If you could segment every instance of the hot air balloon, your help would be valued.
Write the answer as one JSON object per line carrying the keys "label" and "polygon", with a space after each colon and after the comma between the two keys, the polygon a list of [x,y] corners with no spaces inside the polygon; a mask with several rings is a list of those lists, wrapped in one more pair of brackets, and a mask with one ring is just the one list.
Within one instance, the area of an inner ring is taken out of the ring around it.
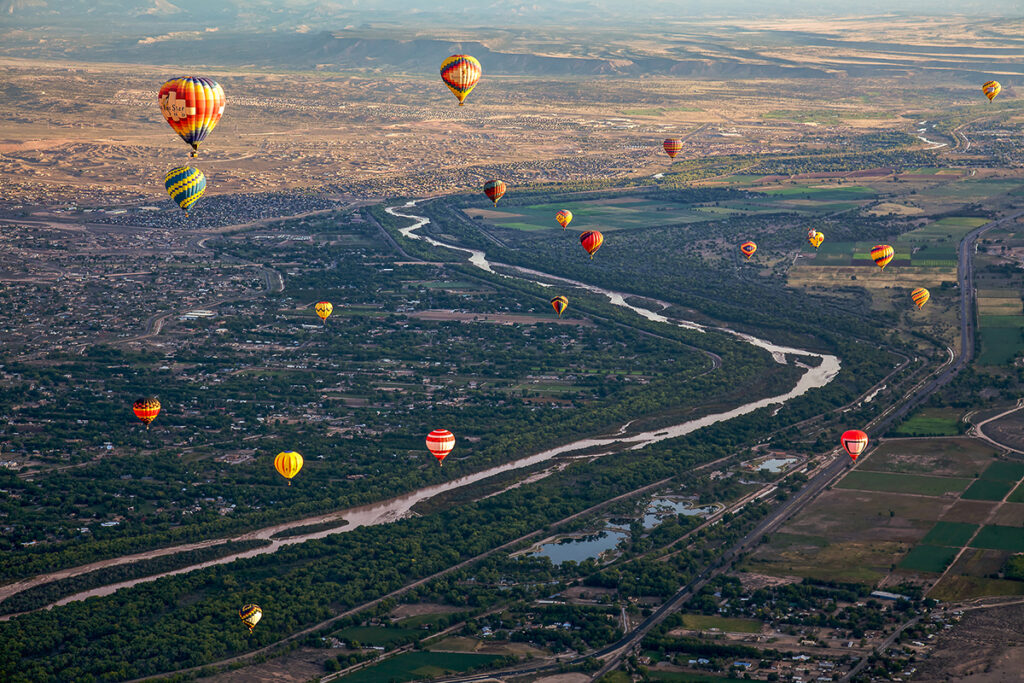
{"label": "hot air balloon", "polygon": [[824,239],[824,234],[819,231],[812,229],[808,234],[808,240],[811,245],[816,249],[823,243]]}
{"label": "hot air balloon", "polygon": [[580,235],[580,241],[583,248],[590,254],[590,258],[593,259],[593,256],[602,245],[604,240],[602,232],[596,231],[586,231]]}
{"label": "hot air balloon", "polygon": [[205,176],[200,170],[187,166],[171,169],[165,176],[165,186],[169,195],[186,213],[205,194],[206,184]]}
{"label": "hot air balloon", "polygon": [[852,460],[856,461],[857,457],[864,451],[868,443],[868,435],[864,432],[860,430],[849,430],[844,432],[841,438],[841,444],[850,456]]}
{"label": "hot air balloon", "polygon": [[671,159],[674,159],[682,149],[682,140],[677,138],[668,138],[663,141],[663,147],[665,151]]}
{"label": "hot air balloon", "polygon": [[257,604],[245,604],[239,611],[239,616],[242,621],[249,629],[252,634],[253,629],[261,619],[262,615],[262,610]]}
{"label": "hot air balloon", "polygon": [[154,421],[160,412],[161,406],[159,400],[153,397],[149,397],[134,401],[133,406],[133,411],[136,416],[148,429],[150,424]]}
{"label": "hot air balloon", "polygon": [[464,104],[466,98],[478,82],[482,74],[481,63],[470,55],[455,54],[444,60],[440,69],[442,79],[457,98],[460,106]]}
{"label": "hot air balloon", "polygon": [[911,297],[914,303],[920,310],[930,298],[930,292],[925,288],[918,287],[911,292]]}
{"label": "hot air balloon", "polygon": [[884,270],[884,269],[892,260],[894,256],[894,250],[892,246],[888,245],[877,245],[871,249],[870,256],[879,267]]}
{"label": "hot air balloon", "polygon": [[214,128],[222,116],[225,104],[224,91],[218,83],[209,79],[200,77],[179,77],[167,81],[160,89],[158,98],[162,114],[170,125],[193,149],[191,156],[196,156],[199,146]]}
{"label": "hot air balloon", "polygon": [[1001,92],[1001,84],[997,81],[992,80],[983,84],[982,88],[983,92],[990,102]]}
{"label": "hot air balloon", "polygon": [[567,310],[568,304],[568,298],[563,295],[561,296],[557,296],[551,299],[551,304],[558,315],[559,319],[566,308]]}
{"label": "hot air balloon", "polygon": [[327,319],[331,314],[333,310],[333,306],[330,302],[322,301],[315,304],[315,313],[321,318],[325,325]]}
{"label": "hot air balloon", "polygon": [[484,184],[484,193],[494,204],[496,207],[497,202],[506,192],[506,184],[500,180],[491,180]]}
{"label": "hot air balloon", "polygon": [[740,249],[748,261],[756,251],[757,247],[755,243],[751,241],[747,241],[740,245]]}
{"label": "hot air balloon", "polygon": [[451,432],[445,429],[435,429],[429,433],[426,439],[426,444],[428,449],[439,462],[439,466],[443,465],[443,460],[451,451],[455,444],[455,437]]}
{"label": "hot air balloon", "polygon": [[573,219],[573,215],[572,212],[566,209],[564,209],[557,212],[556,216],[556,220],[561,226],[564,230],[570,224]]}
{"label": "hot air balloon", "polygon": [[290,487],[290,481],[301,469],[303,465],[303,457],[297,452],[281,452],[275,457],[274,464],[275,469],[284,477],[288,480],[288,484]]}

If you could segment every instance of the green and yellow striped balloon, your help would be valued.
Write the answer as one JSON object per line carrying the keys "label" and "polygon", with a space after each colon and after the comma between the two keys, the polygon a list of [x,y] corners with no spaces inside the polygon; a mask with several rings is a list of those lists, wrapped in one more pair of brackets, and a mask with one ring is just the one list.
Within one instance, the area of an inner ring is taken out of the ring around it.
{"label": "green and yellow striped balloon", "polygon": [[206,188],[206,182],[205,175],[199,170],[186,165],[170,170],[165,177],[165,186],[172,199],[186,212],[203,196]]}

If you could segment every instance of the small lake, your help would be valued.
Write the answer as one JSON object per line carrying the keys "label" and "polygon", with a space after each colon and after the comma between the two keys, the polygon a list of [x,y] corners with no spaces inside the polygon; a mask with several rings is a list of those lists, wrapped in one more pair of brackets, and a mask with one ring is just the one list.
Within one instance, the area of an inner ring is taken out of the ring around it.
{"label": "small lake", "polygon": [[765,470],[771,473],[781,473],[793,465],[797,460],[797,458],[769,458],[760,462],[758,466],[758,470]]}
{"label": "small lake", "polygon": [[713,505],[694,507],[693,501],[659,498],[651,501],[645,511],[643,518],[644,529],[650,529],[669,518],[677,515],[692,516],[708,516],[714,513],[719,506]]}
{"label": "small lake", "polygon": [[603,530],[598,533],[578,538],[566,538],[555,542],[543,544],[537,552],[530,555],[547,557],[556,565],[569,561],[581,562],[588,559],[596,559],[603,553],[616,547],[620,542],[628,537],[628,533],[617,530]]}

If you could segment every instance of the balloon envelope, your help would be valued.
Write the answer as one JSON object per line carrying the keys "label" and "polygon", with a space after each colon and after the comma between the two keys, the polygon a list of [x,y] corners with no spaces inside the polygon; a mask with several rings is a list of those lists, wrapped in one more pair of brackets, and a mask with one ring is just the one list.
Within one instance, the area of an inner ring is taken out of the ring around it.
{"label": "balloon envelope", "polygon": [[566,308],[567,310],[568,304],[568,298],[563,295],[561,296],[557,296],[551,299],[551,304],[558,315],[559,319]]}
{"label": "balloon envelope", "polygon": [[573,219],[573,215],[572,212],[566,209],[564,209],[557,212],[556,216],[556,220],[561,226],[563,230],[570,224]]}
{"label": "balloon envelope", "polygon": [[507,186],[502,180],[490,180],[484,186],[484,193],[494,204],[496,207],[497,202],[506,192]]}
{"label": "balloon envelope", "polygon": [[133,403],[133,412],[140,421],[148,427],[156,418],[160,412],[161,406],[159,400],[153,397],[150,397],[137,400]]}
{"label": "balloon envelope", "polygon": [[482,68],[480,62],[471,56],[462,54],[455,54],[444,60],[440,69],[442,79],[459,101],[459,106],[463,105],[465,99],[477,84],[482,74]]}
{"label": "balloon envelope", "polygon": [[288,480],[288,485],[290,485],[290,480],[301,470],[304,461],[301,455],[297,452],[281,452],[275,457],[274,464],[275,469],[284,477]]}
{"label": "balloon envelope", "polygon": [[596,231],[586,231],[580,237],[580,242],[584,249],[589,253],[592,260],[594,254],[602,245],[604,240],[602,232]]}
{"label": "balloon envelope", "polygon": [[261,620],[262,614],[262,610],[257,604],[245,604],[239,611],[239,616],[242,621],[249,629],[251,633],[256,624]]}
{"label": "balloon envelope", "polygon": [[167,81],[160,89],[158,99],[162,113],[168,123],[183,140],[193,147],[192,157],[196,155],[199,146],[218,123],[223,113],[225,102],[224,92],[220,85],[211,79],[200,77],[179,77]]}
{"label": "balloon envelope", "polygon": [[816,230],[812,230],[808,236],[808,240],[811,245],[816,249],[823,243],[824,239],[824,234]]}
{"label": "balloon envelope", "polygon": [[1001,92],[1001,84],[997,81],[992,80],[983,84],[982,89],[986,97],[991,101]]}
{"label": "balloon envelope", "polygon": [[187,212],[205,193],[206,185],[205,175],[199,170],[188,166],[182,166],[170,170],[165,177],[165,187],[168,193],[181,209]]}
{"label": "balloon envelope", "polygon": [[426,444],[428,449],[438,461],[439,465],[443,464],[443,460],[451,451],[454,447],[455,443],[455,437],[451,432],[445,429],[435,429],[429,433],[426,439]]}
{"label": "balloon envelope", "polygon": [[330,302],[322,301],[315,304],[315,313],[326,323],[326,320],[331,314],[333,310],[333,306]]}
{"label": "balloon envelope", "polygon": [[891,262],[894,256],[894,248],[889,245],[877,245],[870,251],[870,256],[879,267],[884,270],[885,266]]}
{"label": "balloon envelope", "polygon": [[854,462],[860,454],[864,451],[868,443],[868,435],[864,432],[860,430],[849,430],[844,432],[841,438],[841,444]]}
{"label": "balloon envelope", "polygon": [[671,159],[674,159],[682,149],[682,140],[677,138],[669,138],[664,140],[663,147],[665,151]]}
{"label": "balloon envelope", "polygon": [[748,261],[755,252],[756,252],[757,246],[753,241],[748,241],[740,245],[740,249]]}
{"label": "balloon envelope", "polygon": [[930,293],[927,289],[919,287],[914,289],[911,294],[911,297],[914,303],[918,308],[922,308],[930,298]]}

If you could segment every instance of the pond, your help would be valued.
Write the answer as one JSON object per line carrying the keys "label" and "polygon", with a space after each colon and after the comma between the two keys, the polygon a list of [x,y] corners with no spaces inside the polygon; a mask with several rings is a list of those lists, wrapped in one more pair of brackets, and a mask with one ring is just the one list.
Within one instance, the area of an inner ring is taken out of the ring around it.
{"label": "pond", "polygon": [[565,538],[541,545],[538,551],[530,555],[548,557],[554,565],[558,565],[570,560],[578,563],[588,559],[596,559],[603,553],[616,547],[620,542],[628,537],[628,533],[619,530],[607,529],[594,534],[578,538]]}
{"label": "pond", "polygon": [[695,507],[693,501],[685,500],[676,500],[665,498],[658,498],[651,501],[645,511],[643,518],[644,529],[652,528],[666,519],[677,515],[692,516],[708,516],[714,513],[720,506],[714,505]]}

